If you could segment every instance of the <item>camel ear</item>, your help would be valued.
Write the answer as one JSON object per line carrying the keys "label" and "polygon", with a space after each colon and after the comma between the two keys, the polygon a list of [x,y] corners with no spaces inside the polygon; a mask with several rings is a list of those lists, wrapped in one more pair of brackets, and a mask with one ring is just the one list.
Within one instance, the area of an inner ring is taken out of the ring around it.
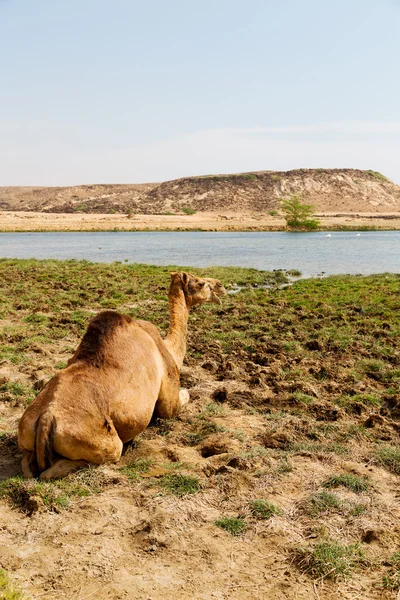
{"label": "camel ear", "polygon": [[180,281],[181,281],[181,273],[177,272],[172,272],[170,273],[171,277],[171,282],[175,281],[174,282],[176,283]]}
{"label": "camel ear", "polygon": [[189,277],[187,273],[185,272],[183,272],[179,275],[181,275],[181,279],[185,287],[187,287],[189,279]]}

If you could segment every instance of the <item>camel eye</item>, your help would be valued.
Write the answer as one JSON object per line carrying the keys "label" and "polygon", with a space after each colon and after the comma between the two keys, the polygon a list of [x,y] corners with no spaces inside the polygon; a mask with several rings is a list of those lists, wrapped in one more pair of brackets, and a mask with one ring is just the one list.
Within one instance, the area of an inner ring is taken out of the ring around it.
{"label": "camel eye", "polygon": [[199,285],[200,288],[203,288],[205,286],[205,282],[200,282]]}

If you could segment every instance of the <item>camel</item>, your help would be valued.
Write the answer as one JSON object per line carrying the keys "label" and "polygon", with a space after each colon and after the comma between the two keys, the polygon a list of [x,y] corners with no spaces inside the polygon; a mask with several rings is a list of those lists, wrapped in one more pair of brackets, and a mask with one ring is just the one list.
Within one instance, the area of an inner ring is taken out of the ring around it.
{"label": "camel", "polygon": [[40,477],[41,481],[60,478],[83,466],[118,462],[121,456],[123,444],[131,440],[147,427],[153,415],[160,418],[172,418],[189,400],[189,392],[185,389],[179,390],[180,372],[186,350],[188,313],[192,307],[208,302],[221,303],[220,299],[227,292],[217,279],[202,278],[183,272],[173,272],[169,292],[170,324],[167,336],[163,339],[154,325],[146,321],[133,319],[127,315],[112,311],[101,312],[92,319],[75,353],[66,366],[49,381],[21,417],[18,433],[18,445],[23,454],[22,469],[25,478]]}

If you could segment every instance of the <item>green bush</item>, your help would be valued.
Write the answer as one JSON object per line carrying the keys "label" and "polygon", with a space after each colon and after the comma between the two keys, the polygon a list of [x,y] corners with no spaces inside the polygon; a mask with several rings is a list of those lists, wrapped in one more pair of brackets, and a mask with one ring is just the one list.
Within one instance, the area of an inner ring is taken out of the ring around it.
{"label": "green bush", "polygon": [[184,214],[188,215],[192,215],[196,213],[196,209],[195,211],[193,208],[185,206],[186,207],[182,207],[181,210]]}
{"label": "green bush", "polygon": [[301,203],[299,195],[294,195],[283,200],[281,205],[288,227],[299,229],[314,230],[319,227],[319,220],[312,218],[314,211],[314,207],[311,205]]}

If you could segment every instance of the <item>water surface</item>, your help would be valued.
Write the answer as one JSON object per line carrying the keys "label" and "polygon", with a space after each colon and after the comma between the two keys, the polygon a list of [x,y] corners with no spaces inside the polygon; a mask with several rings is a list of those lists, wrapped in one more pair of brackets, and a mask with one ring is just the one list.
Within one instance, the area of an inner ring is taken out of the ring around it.
{"label": "water surface", "polygon": [[214,265],[251,267],[264,270],[283,269],[299,269],[305,277],[321,274],[368,274],[386,272],[400,272],[400,231],[381,232],[333,232],[329,234],[322,232],[301,233],[289,232],[77,232],[0,233],[0,257],[21,258],[85,259],[95,262],[125,261],[158,265],[180,265],[205,267]]}

